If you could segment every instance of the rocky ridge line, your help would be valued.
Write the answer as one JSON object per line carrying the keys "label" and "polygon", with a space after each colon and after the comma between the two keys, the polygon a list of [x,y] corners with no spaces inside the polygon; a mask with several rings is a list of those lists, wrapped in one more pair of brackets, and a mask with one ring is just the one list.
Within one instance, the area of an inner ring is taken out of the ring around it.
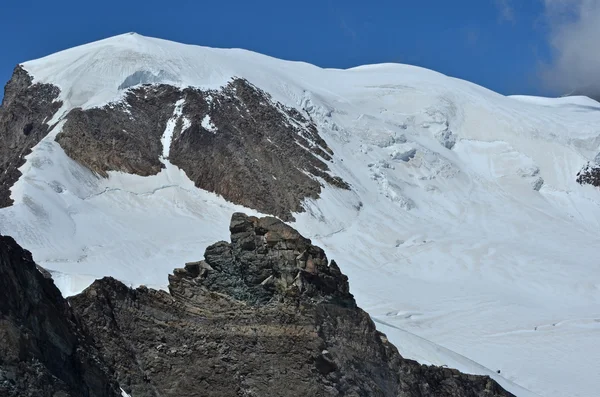
{"label": "rocky ridge line", "polygon": [[0,397],[115,397],[120,396],[119,388],[113,380],[112,370],[106,365],[89,339],[85,330],[75,317],[67,302],[63,298],[53,282],[37,269],[29,252],[22,249],[12,238],[0,236]]}
{"label": "rocky ridge line", "polygon": [[330,171],[328,163],[333,161],[334,154],[320,136],[314,123],[297,111],[272,100],[271,96],[243,79],[235,78],[220,90],[181,89],[165,84],[137,86],[127,90],[123,101],[92,109],[74,109],[66,117],[66,122],[56,139],[69,156],[102,176],[107,176],[107,171],[120,171],[144,176],[157,174],[164,166],[161,161],[162,149],[161,138],[168,128],[172,128],[168,161],[184,170],[197,187],[220,195],[229,201],[292,221],[292,212],[303,212],[302,201],[307,198],[317,199],[325,184],[348,190],[349,185]]}
{"label": "rocky ridge line", "polygon": [[[220,195],[227,200],[287,220],[294,220],[293,213],[304,212],[302,202],[306,199],[317,199],[326,185],[348,190],[350,186],[330,170],[329,166],[334,160],[334,153],[322,138],[310,117],[273,100],[270,95],[244,79],[234,78],[219,90],[202,90],[190,87],[182,89],[164,84],[145,84],[125,88],[123,100],[92,109],[74,108],[60,119],[66,121],[55,138],[68,156],[103,177],[107,177],[109,171],[119,171],[144,176],[155,175],[164,167],[161,138],[167,129],[172,128],[169,161],[184,170],[197,187]],[[0,207],[11,206],[10,189],[21,175],[18,169],[25,161],[24,157],[55,127],[47,124],[61,108],[60,89],[54,85],[34,83],[28,72],[19,66],[6,86],[4,99],[0,111],[0,168],[6,172],[0,174]]]}
{"label": "rocky ridge line", "polygon": [[6,84],[4,96],[0,110],[0,171],[0,208],[12,205],[13,201],[10,197],[10,189],[22,174],[17,169],[25,163],[25,156],[30,153],[32,148],[44,138],[52,128],[47,123],[62,106],[62,102],[58,100],[60,92],[58,87],[48,84],[34,84],[32,78],[21,66],[17,66],[10,81]]}
{"label": "rocky ridge line", "polygon": [[68,300],[79,318],[86,325],[108,364],[114,366],[120,386],[133,396],[307,396],[334,396],[475,397],[512,396],[489,377],[460,374],[457,370],[422,365],[403,358],[382,333],[378,332],[368,314],[358,308],[349,290],[347,278],[333,261],[329,262],[323,251],[290,227],[275,218],[257,218],[235,213],[230,224],[231,242],[219,242],[207,248],[204,261],[189,263],[169,277],[169,293],[142,287],[131,289],[111,278],[99,280],[81,294]]}
{"label": "rocky ridge line", "polygon": [[588,184],[596,187],[600,187],[600,164],[597,162],[600,161],[600,156],[597,156],[596,160],[592,162],[589,162],[577,173],[576,180],[579,184],[583,185]]}

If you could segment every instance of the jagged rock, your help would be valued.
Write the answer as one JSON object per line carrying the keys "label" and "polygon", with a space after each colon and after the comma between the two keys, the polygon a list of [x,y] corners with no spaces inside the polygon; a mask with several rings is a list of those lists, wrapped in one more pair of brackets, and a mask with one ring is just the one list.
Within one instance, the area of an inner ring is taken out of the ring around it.
{"label": "jagged rock", "polygon": [[[343,306],[355,307],[355,300],[349,292],[348,280],[334,261],[329,264],[324,251],[299,234],[295,229],[275,218],[267,217],[263,218],[249,217],[239,212],[232,216],[230,227],[231,243],[220,242],[206,248],[204,261],[186,265],[185,272],[176,272],[170,279],[170,290],[173,296],[182,296],[186,287],[180,283],[181,278],[194,277],[196,283],[211,291],[225,294],[238,300],[253,304],[266,304],[273,301],[286,301],[335,302]],[[201,268],[206,271],[198,278]]]}
{"label": "jagged rock", "polygon": [[544,180],[542,177],[538,177],[534,179],[532,183],[531,183],[534,190],[536,191],[540,191],[544,184]]}
{"label": "jagged rock", "polygon": [[[294,109],[273,101],[269,95],[243,79],[235,79],[221,90],[204,92],[192,89],[184,90],[185,100],[182,117],[189,121],[189,128],[175,131],[170,158],[171,162],[183,169],[199,188],[217,193],[231,201],[288,220],[293,220],[291,212],[303,212],[302,201],[306,198],[318,198],[322,188],[320,180],[338,188],[348,189],[349,185],[338,177],[332,175],[327,164],[333,157],[333,153],[326,143],[320,136],[314,123]],[[208,130],[205,121],[209,117],[212,126]]]}
{"label": "jagged rock", "polygon": [[396,149],[389,155],[393,160],[407,162],[414,158],[417,152],[415,148],[405,145],[398,145]]}
{"label": "jagged rock", "polygon": [[57,100],[60,93],[59,88],[48,84],[33,84],[32,78],[21,66],[17,66],[14,71],[11,80],[7,83],[0,111],[0,171],[0,208],[12,205],[12,199],[10,199],[10,188],[17,181],[21,174],[18,168],[25,163],[25,157],[40,140],[45,137],[51,128],[47,123],[63,104]]}
{"label": "jagged rock", "polygon": [[578,172],[576,180],[580,185],[588,184],[592,185],[596,187],[600,187],[600,165],[595,163],[589,162],[582,170]]}
{"label": "jagged rock", "polygon": [[45,277],[36,267],[29,252],[20,248],[12,238],[0,236],[0,397],[21,397],[25,396],[46,397],[116,397],[120,395],[116,383],[111,380],[112,373],[102,361],[96,350],[89,342],[67,303],[51,280]]}
{"label": "jagged rock", "polygon": [[322,188],[320,180],[338,188],[348,189],[349,185],[340,178],[331,174],[327,162],[332,160],[333,152],[319,135],[315,124],[297,111],[272,100],[269,95],[243,79],[236,78],[220,90],[205,91],[194,88],[181,89],[168,85],[146,85],[133,88],[126,92],[123,102],[86,110],[74,109],[66,116],[67,120],[56,140],[69,156],[102,176],[113,170],[146,176],[158,173],[163,166],[160,160],[162,149],[161,138],[170,119],[175,123],[169,151],[169,160],[183,170],[198,187],[221,195],[229,201],[289,220],[293,219],[292,212],[303,212],[302,201],[306,198],[318,198]]}
{"label": "jagged rock", "polygon": [[347,278],[333,261],[329,263],[323,251],[290,227],[275,218],[257,218],[235,213],[230,223],[231,242],[219,242],[207,248],[204,261],[189,263],[169,277],[169,293],[141,287],[134,290],[111,278],[99,280],[81,294],[69,300],[81,322],[86,325],[108,363],[116,368],[116,375],[121,386],[133,396],[160,396],[171,397],[190,396],[338,396],[473,397],[512,396],[488,377],[465,375],[450,369],[426,366],[402,358],[398,352],[376,328],[369,316],[357,306],[349,291]]}
{"label": "jagged rock", "polygon": [[153,175],[159,172],[163,166],[159,159],[162,153],[161,138],[181,93],[177,88],[165,85],[138,87],[127,93],[124,102],[107,105],[103,107],[84,110],[78,108],[70,111],[66,118],[67,120],[56,139],[67,155],[102,176],[107,177],[107,171],[115,170],[145,176]]}
{"label": "jagged rock", "polygon": [[[349,189],[349,185],[330,171],[327,163],[333,159],[333,152],[319,135],[315,123],[297,111],[272,100],[269,95],[243,79],[236,78],[220,90],[204,91],[194,88],[181,89],[165,84],[136,86],[125,92],[123,101],[85,110],[78,108],[71,110],[65,117],[66,121],[56,139],[68,156],[105,178],[111,170],[147,176],[157,174],[164,166],[161,161],[163,151],[161,139],[170,120],[175,122],[169,160],[185,171],[198,187],[218,194],[230,201],[293,221],[292,212],[303,212],[302,201],[307,198],[318,199],[324,182],[341,189]],[[46,124],[61,107],[59,87],[47,84],[33,84],[31,76],[21,67],[17,67],[10,82],[6,86],[4,99],[0,111],[0,164],[5,172],[0,173],[0,207],[11,205],[10,188],[20,177],[18,169],[33,146],[46,136],[52,127]],[[131,83],[149,76],[131,76]],[[52,186],[60,192],[61,186]]]}
{"label": "jagged rock", "polygon": [[454,134],[452,130],[450,130],[448,124],[446,124],[446,128],[442,130],[435,133],[435,136],[440,143],[445,147],[448,149],[452,149],[455,146],[457,139],[456,135]]}

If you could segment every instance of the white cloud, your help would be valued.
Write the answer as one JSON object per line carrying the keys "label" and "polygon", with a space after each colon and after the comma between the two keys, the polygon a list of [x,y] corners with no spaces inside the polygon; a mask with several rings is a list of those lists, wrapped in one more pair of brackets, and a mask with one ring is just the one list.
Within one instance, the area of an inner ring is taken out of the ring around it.
{"label": "white cloud", "polygon": [[544,65],[542,72],[543,80],[547,88],[558,94],[566,94],[574,92],[600,98],[600,0],[544,0],[546,11],[545,15],[549,29],[549,40],[552,50],[552,59],[549,65]]}

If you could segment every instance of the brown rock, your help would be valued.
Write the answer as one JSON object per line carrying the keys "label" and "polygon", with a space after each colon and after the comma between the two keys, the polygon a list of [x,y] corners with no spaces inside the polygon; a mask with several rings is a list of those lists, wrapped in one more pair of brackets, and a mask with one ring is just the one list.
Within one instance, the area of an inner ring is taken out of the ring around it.
{"label": "brown rock", "polygon": [[349,291],[347,279],[333,260],[330,265],[323,251],[290,227],[272,217],[259,219],[235,213],[230,221],[231,243],[219,242],[207,248],[204,262],[192,263],[168,278],[170,294],[145,288],[133,290],[110,278],[99,280],[80,295],[69,299],[82,322],[86,324],[107,361],[117,369],[117,377],[122,386],[134,396],[324,396],[489,397],[512,396],[488,377],[465,375],[454,370],[425,366],[402,358],[398,352],[376,328],[369,316],[356,305]]}
{"label": "brown rock", "polygon": [[12,199],[10,199],[10,189],[22,174],[18,169],[25,161],[25,156],[31,152],[31,148],[37,144],[47,135],[51,128],[47,123],[60,108],[63,102],[57,101],[60,91],[56,86],[45,84],[33,84],[31,77],[21,66],[17,66],[10,81],[6,84],[4,97],[0,109],[0,171],[0,208],[12,205]]}
{"label": "brown rock", "polygon": [[[268,94],[242,79],[235,79],[221,90],[205,91],[189,88],[183,90],[167,85],[142,86],[129,90],[123,102],[89,110],[74,109],[67,116],[67,120],[57,140],[69,156],[102,176],[113,170],[146,176],[158,173],[163,166],[159,159],[162,153],[161,139],[169,119],[173,117],[176,102],[183,99],[182,115],[177,119],[170,149],[170,161],[185,171],[197,187],[219,194],[229,201],[289,220],[293,219],[292,212],[303,212],[302,201],[306,198],[318,198],[322,188],[320,180],[338,188],[348,189],[349,185],[329,172],[328,162],[333,160],[333,153],[319,135],[315,124],[295,110],[273,101]],[[215,130],[207,130],[204,121],[208,116]],[[183,120],[187,120],[188,126],[185,130]]]}
{"label": "brown rock", "polygon": [[120,395],[117,384],[112,380],[112,371],[105,365],[94,346],[90,343],[73,314],[69,306],[51,280],[47,278],[38,270],[29,253],[18,246],[12,238],[0,236],[0,396],[7,397],[37,396],[42,397],[116,397]]}

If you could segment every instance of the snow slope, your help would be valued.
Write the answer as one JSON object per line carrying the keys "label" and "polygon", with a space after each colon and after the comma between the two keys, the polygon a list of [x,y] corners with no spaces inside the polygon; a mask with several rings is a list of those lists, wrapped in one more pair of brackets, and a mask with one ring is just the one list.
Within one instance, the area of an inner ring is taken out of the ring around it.
{"label": "snow slope", "polygon": [[[72,107],[88,108],[119,100],[127,88],[143,82],[212,88],[222,86],[234,76],[242,77],[271,94],[274,99],[309,113],[337,158],[331,169],[352,185],[350,192],[327,187],[319,200],[305,202],[306,212],[297,215],[296,228],[322,246],[349,276],[353,294],[405,356],[440,365],[445,364],[468,372],[493,374],[518,396],[595,397],[600,387],[600,272],[599,260],[600,191],[574,182],[578,170],[600,152],[600,104],[587,98],[559,98],[505,97],[475,85],[421,68],[395,64],[370,65],[346,70],[322,69],[305,63],[284,61],[242,50],[210,49],[128,34],[68,50],[23,65],[37,81],[59,85],[64,106],[50,122],[59,121]],[[166,168],[156,176],[142,177],[113,172],[102,180],[67,157],[53,138],[61,130],[60,122],[27,158],[22,177],[12,189],[15,206],[0,210],[0,232],[11,235],[32,252],[39,263],[52,270],[64,293],[77,293],[96,277],[111,275],[133,285],[165,286],[168,272],[187,261],[200,259],[207,244],[228,238],[227,223],[233,210],[254,213],[196,188],[181,170],[168,163],[168,149],[162,152]],[[162,141],[167,145],[172,133],[169,122]]]}

